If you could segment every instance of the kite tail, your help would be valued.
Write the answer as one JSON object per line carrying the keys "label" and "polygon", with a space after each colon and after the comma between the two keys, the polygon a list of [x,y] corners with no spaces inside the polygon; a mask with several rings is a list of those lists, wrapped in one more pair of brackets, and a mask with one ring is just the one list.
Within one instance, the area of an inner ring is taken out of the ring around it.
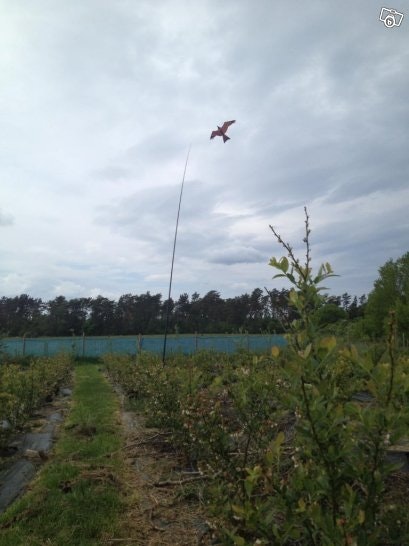
{"label": "kite tail", "polygon": [[224,143],[231,138],[224,134],[223,133],[223,136],[222,134]]}

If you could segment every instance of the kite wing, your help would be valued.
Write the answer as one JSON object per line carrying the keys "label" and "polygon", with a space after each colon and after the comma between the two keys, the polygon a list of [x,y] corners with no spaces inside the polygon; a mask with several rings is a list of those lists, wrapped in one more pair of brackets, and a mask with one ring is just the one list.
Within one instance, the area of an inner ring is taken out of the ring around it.
{"label": "kite wing", "polygon": [[230,125],[232,125],[237,120],[232,120],[230,121],[225,121],[222,126],[221,129],[222,132],[225,133]]}
{"label": "kite wing", "polygon": [[217,136],[222,136],[222,133],[218,130],[214,130],[216,131],[212,131],[210,138],[211,139],[212,139]]}

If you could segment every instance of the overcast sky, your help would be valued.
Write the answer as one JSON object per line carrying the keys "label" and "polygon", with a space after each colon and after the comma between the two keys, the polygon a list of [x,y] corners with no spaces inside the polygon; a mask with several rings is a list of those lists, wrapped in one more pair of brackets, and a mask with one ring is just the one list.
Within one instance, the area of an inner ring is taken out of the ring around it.
{"label": "overcast sky", "polygon": [[[310,213],[313,267],[327,260],[340,276],[326,282],[331,294],[370,292],[380,266],[409,252],[409,1],[395,0],[386,6],[404,14],[401,24],[388,29],[379,19],[382,3],[375,1],[171,0],[0,0],[0,296],[28,295],[50,299],[63,293],[67,298],[102,295],[114,298],[126,293],[167,293],[178,200],[186,155],[190,145],[177,244],[172,295],[218,290],[224,298],[252,291],[255,287],[282,288],[267,261],[284,254],[269,229],[271,223],[303,258],[304,205]],[[225,145],[220,137],[210,140],[210,132],[226,120],[238,120],[229,129],[230,139]]]}

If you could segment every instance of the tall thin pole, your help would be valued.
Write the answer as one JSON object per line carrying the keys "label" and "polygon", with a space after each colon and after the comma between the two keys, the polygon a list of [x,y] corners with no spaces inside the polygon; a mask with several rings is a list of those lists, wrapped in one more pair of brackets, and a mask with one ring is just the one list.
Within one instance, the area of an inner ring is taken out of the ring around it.
{"label": "tall thin pole", "polygon": [[169,286],[168,296],[166,310],[166,318],[164,338],[163,351],[162,359],[163,365],[165,365],[166,353],[167,337],[169,321],[171,292],[172,284],[174,263],[176,246],[181,204],[183,192],[185,178],[190,152],[191,146],[190,144],[187,154],[183,175],[180,192],[178,208],[175,231],[171,266]]}

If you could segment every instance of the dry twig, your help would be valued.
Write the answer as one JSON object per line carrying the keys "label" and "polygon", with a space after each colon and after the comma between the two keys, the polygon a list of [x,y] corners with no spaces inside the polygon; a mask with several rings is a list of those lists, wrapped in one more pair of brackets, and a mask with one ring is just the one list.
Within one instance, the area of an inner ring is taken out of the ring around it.
{"label": "dry twig", "polygon": [[186,483],[188,483],[201,480],[211,480],[216,478],[218,474],[212,475],[213,476],[205,475],[204,474],[199,476],[194,476],[180,480],[167,480],[163,481],[155,482],[152,484],[156,487],[161,487],[172,486],[183,485]]}

